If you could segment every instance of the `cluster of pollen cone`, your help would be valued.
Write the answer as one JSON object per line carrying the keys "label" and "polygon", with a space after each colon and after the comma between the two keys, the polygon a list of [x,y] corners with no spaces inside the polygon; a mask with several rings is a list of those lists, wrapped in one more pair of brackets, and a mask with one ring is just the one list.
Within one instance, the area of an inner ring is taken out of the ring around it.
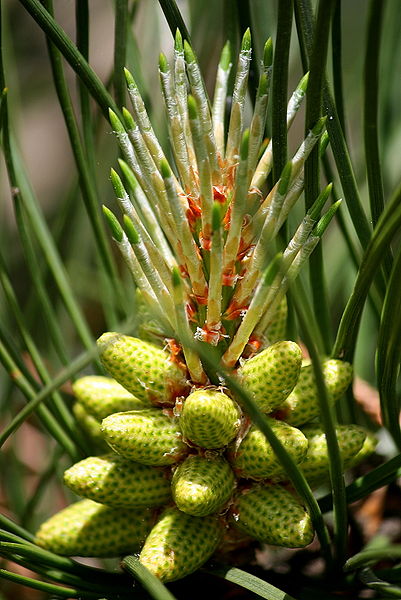
{"label": "cluster of pollen cone", "polygon": [[[312,365],[303,360],[299,345],[286,339],[286,292],[324,233],[338,206],[334,204],[321,216],[332,187],[325,188],[282,248],[279,232],[303,190],[303,164],[316,143],[325,152],[324,120],[320,120],[305,138],[273,187],[268,184],[272,163],[272,145],[264,139],[272,60],[272,41],[266,42],[250,128],[245,129],[247,83],[251,54],[249,30],[242,40],[229,116],[226,121],[227,89],[231,64],[229,46],[225,46],[218,69],[213,102],[209,101],[193,50],[177,33],[172,67],[162,54],[159,66],[174,166],[170,165],[154,133],[133,76],[125,71],[133,111],[122,110],[121,118],[111,111],[110,120],[125,160],[119,160],[122,178],[113,169],[111,178],[124,224],[106,207],[104,213],[116,242],[135,281],[139,338],[108,331],[98,339],[100,358],[108,376],[85,376],[75,382],[75,413],[79,424],[90,434],[99,453],[72,465],[64,475],[65,485],[82,498],[47,520],[35,535],[37,544],[62,555],[100,557],[139,553],[139,560],[164,582],[178,579],[197,569],[217,551],[251,540],[291,548],[308,546],[315,536],[311,519],[265,436],[253,425],[222,379],[213,379],[196,351],[196,344],[213,349],[213,354],[251,396],[275,434],[312,487],[326,482],[329,476],[326,438],[319,420],[320,406]],[[339,425],[336,431],[344,469],[350,468],[375,449],[375,440],[357,425]],[[333,406],[351,383],[353,367],[344,361],[322,358],[322,367],[329,400]],[[290,127],[307,89],[306,75],[288,101],[287,122]]]}

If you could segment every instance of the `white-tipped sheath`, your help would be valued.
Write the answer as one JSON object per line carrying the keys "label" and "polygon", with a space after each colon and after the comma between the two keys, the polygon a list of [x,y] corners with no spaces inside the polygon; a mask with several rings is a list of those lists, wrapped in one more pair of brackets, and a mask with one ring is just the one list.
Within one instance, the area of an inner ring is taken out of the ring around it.
{"label": "white-tipped sheath", "polygon": [[316,124],[309,132],[297,151],[292,160],[292,183],[299,176],[300,172],[303,168],[305,162],[313,148],[320,138],[323,132],[325,118],[321,118]]}
{"label": "white-tipped sheath", "polygon": [[[174,304],[173,299],[168,288],[164,283],[159,273],[156,269],[150,258],[149,254],[138,232],[136,232],[136,237],[135,242],[131,237],[130,242],[136,257],[157,298],[160,305],[171,325],[175,330],[177,325],[175,315]],[[127,224],[128,216],[124,222]]]}
{"label": "white-tipped sheath", "polygon": [[250,185],[255,169],[259,154],[261,145],[263,139],[266,122],[269,86],[270,81],[267,77],[266,73],[262,73],[259,83],[255,105],[254,113],[252,119],[250,129],[249,147],[248,166],[248,185]]}
{"label": "white-tipped sheath", "polygon": [[[244,276],[239,282],[232,301],[236,307],[243,305],[252,292],[252,286],[256,283],[255,271],[258,277],[262,268],[264,268],[264,263],[260,261],[260,257],[266,256],[266,247],[264,251],[262,245],[258,247],[264,235],[262,231],[259,241],[254,250],[254,254],[250,258],[247,270]],[[317,220],[308,214],[306,214],[289,243],[284,253],[282,263],[282,272],[286,272],[297,254],[302,249],[305,244],[308,248],[309,242],[308,238]],[[270,222],[273,226],[273,234],[270,228],[271,240],[277,235],[290,210],[301,193],[303,185],[303,179],[300,185],[298,178],[297,182],[298,188],[294,189],[294,183],[281,208],[278,220],[275,216]],[[332,187],[328,186],[319,196],[316,203],[321,202],[321,207],[323,206]],[[274,212],[274,199],[268,208]],[[321,213],[318,210],[316,217]],[[284,211],[284,203],[287,205]],[[281,214],[285,211],[285,217]]]}
{"label": "white-tipped sheath", "polygon": [[187,147],[184,126],[179,109],[173,84],[170,68],[165,58],[162,54],[160,60],[159,72],[164,101],[168,118],[169,126],[170,139],[174,154],[175,161],[182,181],[187,192],[196,195],[196,185],[194,185],[195,180],[191,176],[190,162]]}
{"label": "white-tipped sheath", "polygon": [[172,227],[174,223],[171,216],[171,212],[167,203],[163,206],[160,205],[164,199],[159,197],[151,182],[144,172],[139,162],[130,139],[122,124],[114,113],[110,112],[112,125],[124,157],[154,209],[160,224],[173,249],[176,245],[176,235]]}
{"label": "white-tipped sheath", "polygon": [[309,75],[307,72],[301,79],[297,87],[292,94],[289,101],[287,105],[287,115],[286,113],[287,127],[289,128],[294,120],[296,113],[297,113],[304,98],[307,90]]}
{"label": "white-tipped sheath", "polygon": [[285,272],[290,269],[290,267],[297,255],[305,245],[309,248],[309,243],[308,238],[316,222],[317,221],[306,214],[287,246],[283,254],[283,271]]}
{"label": "white-tipped sheath", "polygon": [[206,246],[211,234],[211,217],[213,201],[213,193],[211,172],[207,148],[205,142],[199,117],[198,106],[195,98],[189,95],[188,100],[188,109],[193,142],[196,154],[199,176],[202,231],[201,242],[204,242]]}
{"label": "white-tipped sheath", "polygon": [[[321,211],[331,191],[332,185],[330,184],[321,192],[315,202],[302,220],[286,248],[283,255],[281,270],[282,274],[287,272],[300,250],[303,257],[303,250],[304,246],[308,249],[310,244],[309,237],[315,225],[317,220],[320,216]],[[274,231],[274,235],[277,235],[280,227],[276,224]],[[326,217],[327,219],[331,219],[331,212]],[[316,235],[312,235],[311,238],[315,239]]]}
{"label": "white-tipped sheath", "polygon": [[[320,240],[322,235],[334,216],[342,201],[335,202],[324,215],[320,219],[317,225],[313,228],[320,211],[331,191],[331,183],[321,193],[299,227],[292,241],[288,246],[283,257],[281,272],[285,274],[281,282],[279,291],[273,302],[266,306],[261,319],[254,332],[257,335],[263,335],[271,320],[278,305],[281,301],[291,283],[297,278],[302,267],[308,259]],[[311,230],[312,229],[312,233],[308,235]]]}
{"label": "white-tipped sheath", "polygon": [[[156,164],[159,164],[162,159],[166,157],[161,147],[152,127],[142,98],[131,73],[125,68],[125,72],[128,89],[135,120],[141,132],[144,141],[150,153]],[[178,189],[182,188],[174,176]]]}
{"label": "white-tipped sheath", "polygon": [[184,54],[181,36],[177,30],[174,52],[174,69],[175,89],[177,104],[183,125],[189,160],[189,164],[192,165],[196,163],[195,153],[192,142],[192,137],[189,123],[189,119],[187,105],[187,79]]}
{"label": "white-tipped sheath", "polygon": [[[251,187],[260,189],[263,185],[271,171],[273,158],[272,153],[272,142],[270,141],[259,161],[251,181]],[[296,89],[293,93],[287,105],[287,130],[291,127],[292,123],[305,95],[308,81],[308,73],[301,80]]]}
{"label": "white-tipped sheath", "polygon": [[196,101],[199,112],[199,119],[210,166],[212,181],[215,186],[221,183],[221,172],[217,158],[217,149],[213,131],[213,126],[208,97],[205,88],[199,66],[191,47],[185,39],[184,44],[185,57],[187,68],[187,72],[191,88],[191,92]]}
{"label": "white-tipped sheath", "polygon": [[232,100],[232,105],[226,145],[226,158],[228,165],[233,165],[238,161],[240,150],[240,145],[243,128],[244,116],[244,109],[247,90],[247,85],[252,51],[250,43],[250,33],[247,29],[243,37],[241,50],[239,56]]}
{"label": "white-tipped sheath", "polygon": [[191,232],[188,221],[178,200],[175,186],[171,171],[166,161],[164,161],[162,168],[163,177],[167,195],[173,214],[178,234],[178,242],[182,247],[182,253],[185,258],[185,264],[191,283],[193,291],[198,300],[202,300],[206,301],[207,291],[207,284],[204,276],[201,257],[197,246]]}
{"label": "white-tipped sheath", "polygon": [[154,291],[145,275],[125,233],[123,233],[121,242],[114,240],[137,286],[141,291],[143,297],[150,309],[157,317],[163,325],[167,334],[172,331],[170,322],[166,317],[165,313],[161,310],[159,301]]}
{"label": "white-tipped sheath", "polygon": [[212,109],[213,128],[217,150],[222,158],[224,158],[225,146],[225,133],[224,128],[225,112],[227,93],[228,80],[232,65],[230,61],[230,47],[228,41],[222,51],[220,60],[217,72]]}
{"label": "white-tipped sheath", "polygon": [[[284,273],[288,270],[296,257],[305,244],[309,247],[309,242],[308,237],[314,226],[316,221],[308,215],[306,215],[297,229],[284,252],[283,255],[281,271]],[[248,277],[245,281],[245,277],[239,281],[232,300],[234,307],[243,306],[252,293],[257,277]],[[284,290],[283,294],[278,298],[270,312],[273,313],[276,307],[279,303],[286,292],[286,290]],[[261,274],[257,271],[258,276]]]}
{"label": "white-tipped sheath", "polygon": [[200,360],[198,355],[184,342],[193,340],[193,334],[189,324],[186,306],[187,300],[178,269],[174,268],[172,280],[173,288],[173,294],[177,326],[177,332],[181,343],[185,358],[186,364],[192,380],[196,383],[200,383],[204,384],[208,381],[205,374]]}
{"label": "white-tipped sheath", "polygon": [[[129,127],[128,132],[129,138],[133,145],[140,166],[145,179],[152,188],[159,199],[166,210],[168,206],[162,178],[158,168],[143,140],[142,135],[138,126],[133,120]],[[172,224],[171,212],[169,211],[168,217]]]}
{"label": "white-tipped sheath", "polygon": [[131,193],[130,198],[139,216],[141,221],[151,237],[154,243],[160,250],[170,270],[177,265],[176,260],[172,253],[167,241],[165,235],[149,202],[146,195],[143,191],[133,172],[127,163],[121,159],[117,159],[124,176],[129,183]]}
{"label": "white-tipped sheath", "polygon": [[[139,164],[136,157],[133,146],[126,131],[119,131],[115,130],[114,133],[116,136],[121,150],[127,162],[130,166],[132,170],[136,173],[140,174]],[[138,174],[137,177],[139,179]]]}
{"label": "white-tipped sheath", "polygon": [[318,236],[311,235],[308,239],[297,254],[290,267],[287,272],[287,278],[290,282],[294,280],[298,275],[302,266],[306,261],[309,257],[319,242],[321,238]]}
{"label": "white-tipped sheath", "polygon": [[[298,190],[297,181],[302,180],[303,187],[303,166],[310,153],[322,134],[325,118],[319,120],[313,129],[309,131],[307,136],[299,147],[291,162],[291,179],[290,183],[291,191],[294,186],[294,194],[291,193],[291,202],[295,202],[299,195],[297,196]],[[252,225],[248,228],[252,230],[252,234],[256,237],[258,229],[265,220],[265,216],[269,210],[273,189],[259,207],[252,220]],[[283,223],[293,205],[285,199],[281,206],[282,216],[278,215],[277,222]],[[287,212],[284,219],[283,209],[284,205]],[[244,232],[248,238],[249,232]]]}
{"label": "white-tipped sheath", "polygon": [[151,261],[157,270],[166,287],[171,286],[171,277],[169,268],[163,256],[153,241],[138,215],[127,194],[125,193],[123,198],[117,197],[117,200],[123,213],[124,213],[130,217],[138,231],[148,252]]}
{"label": "white-tipped sheath", "polygon": [[127,85],[135,120],[140,128],[143,138],[151,154],[158,163],[164,158],[164,153],[155,134],[148,116],[145,105],[133,77],[129,71],[125,68],[125,73]]}
{"label": "white-tipped sheath", "polygon": [[[133,122],[130,127],[129,132],[129,136],[134,147],[140,169],[142,165],[141,175],[145,184],[150,192],[150,196],[153,204],[157,210],[158,217],[170,244],[181,258],[175,222],[172,215],[172,211],[166,193],[162,177],[143,141],[140,131],[137,125]],[[184,193],[177,195],[185,211],[189,209],[187,199]],[[135,169],[131,167],[136,175]]]}

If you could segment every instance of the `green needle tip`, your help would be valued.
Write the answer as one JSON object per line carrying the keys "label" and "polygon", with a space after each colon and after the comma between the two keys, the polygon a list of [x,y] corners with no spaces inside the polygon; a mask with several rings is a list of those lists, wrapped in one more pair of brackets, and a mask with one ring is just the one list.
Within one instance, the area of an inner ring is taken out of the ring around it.
{"label": "green needle tip", "polygon": [[124,107],[122,109],[122,113],[126,129],[129,131],[135,129],[135,122],[130,112]]}
{"label": "green needle tip", "polygon": [[102,207],[103,213],[105,217],[107,223],[110,228],[113,237],[117,242],[121,242],[123,238],[123,230],[116,217],[114,214],[107,206],[103,205]]}
{"label": "green needle tip", "polygon": [[123,215],[124,228],[127,236],[130,243],[133,244],[138,244],[140,240],[139,235],[131,219],[128,215]]}
{"label": "green needle tip", "polygon": [[110,108],[109,109],[109,117],[110,123],[113,129],[116,133],[125,133],[125,130],[123,125],[120,120],[117,116],[115,112]]}
{"label": "green needle tip", "polygon": [[126,181],[132,190],[135,190],[138,185],[137,179],[129,166],[123,159],[119,158],[118,161],[121,170],[123,174]]}
{"label": "green needle tip", "polygon": [[159,58],[159,68],[162,73],[167,73],[169,70],[168,62],[166,56],[165,57],[164,53],[160,53]]}
{"label": "green needle tip", "polygon": [[180,31],[177,27],[175,37],[175,50],[178,52],[183,52],[183,48],[184,49],[182,36]]}
{"label": "green needle tip", "polygon": [[245,32],[242,39],[241,47],[241,51],[244,52],[249,52],[251,49],[251,35],[250,28],[248,27]]}
{"label": "green needle tip", "polygon": [[299,83],[297,88],[298,90],[303,92],[305,94],[308,86],[309,76],[309,72],[307,72],[302,78]]}
{"label": "green needle tip", "polygon": [[333,186],[331,182],[319,195],[318,197],[311,207],[308,212],[309,216],[314,220],[317,220],[327,200],[331,193]]}
{"label": "green needle tip", "polygon": [[117,198],[123,198],[126,194],[126,192],[121,180],[117,172],[113,169],[111,169],[110,175],[115,194]]}
{"label": "green needle tip", "polygon": [[312,234],[317,236],[322,237],[327,228],[335,214],[339,208],[342,201],[338,199],[338,201],[332,204],[328,210],[319,221],[312,233]]}
{"label": "green needle tip", "polygon": [[133,88],[131,87],[137,88],[136,83],[130,71],[126,68],[124,68],[124,73],[126,81],[128,88]]}
{"label": "green needle tip", "polygon": [[327,118],[327,116],[324,116],[320,118],[319,119],[312,129],[312,133],[316,136],[320,136],[324,129]]}
{"label": "green needle tip", "polygon": [[327,131],[328,130],[325,130],[322,135],[320,140],[319,151],[319,155],[320,157],[324,156],[325,153],[328,145],[330,141],[329,135]]}
{"label": "green needle tip", "polygon": [[270,68],[272,64],[273,60],[273,43],[271,38],[269,38],[266,42],[264,48],[263,63],[265,68]]}
{"label": "green needle tip", "polygon": [[191,63],[196,62],[195,54],[194,53],[191,47],[187,41],[188,40],[184,40],[184,47],[185,59],[187,63]]}

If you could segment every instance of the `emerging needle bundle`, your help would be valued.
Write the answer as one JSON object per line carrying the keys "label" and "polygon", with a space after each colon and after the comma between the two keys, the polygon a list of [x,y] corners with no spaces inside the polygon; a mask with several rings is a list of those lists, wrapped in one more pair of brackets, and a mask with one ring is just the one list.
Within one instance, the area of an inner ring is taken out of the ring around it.
{"label": "emerging needle bundle", "polygon": [[[314,534],[311,518],[290,485],[287,474],[265,437],[246,417],[223,381],[212,380],[195,349],[194,339],[215,350],[217,356],[253,398],[283,446],[311,483],[321,482],[329,472],[325,434],[319,422],[319,404],[312,366],[302,363],[301,349],[294,341],[285,341],[286,291],[318,243],[339,205],[333,204],[322,217],[321,212],[330,194],[330,184],[317,198],[281,252],[278,234],[303,190],[303,165],[314,145],[323,143],[324,119],[318,121],[283,170],[278,181],[269,187],[273,145],[264,141],[272,58],[272,40],[267,41],[250,128],[245,129],[245,106],[251,51],[249,30],[243,36],[226,134],[225,112],[230,63],[229,45],[224,47],[218,70],[213,104],[209,102],[197,61],[189,44],[177,32],[173,69],[162,54],[159,65],[162,90],[166,107],[174,167],[170,165],[154,133],[134,79],[125,71],[134,116],[123,108],[121,119],[112,111],[109,117],[125,160],[119,161],[123,179],[113,169],[111,179],[123,217],[123,226],[109,209],[103,208],[106,219],[137,286],[141,339],[109,331],[98,340],[101,361],[111,378],[86,376],[75,383],[76,413],[84,427],[114,451],[80,461],[65,472],[65,483],[84,499],[51,518],[37,533],[36,543],[60,553],[95,556],[140,551],[140,561],[164,581],[179,579],[199,567],[212,555],[233,528],[267,544],[302,547],[312,542]],[[344,467],[352,466],[374,448],[374,442],[361,427],[338,426],[337,434]],[[352,381],[352,368],[347,362],[323,360],[323,372],[330,402],[334,405]],[[307,75],[289,99],[286,122],[291,125],[306,91]]]}

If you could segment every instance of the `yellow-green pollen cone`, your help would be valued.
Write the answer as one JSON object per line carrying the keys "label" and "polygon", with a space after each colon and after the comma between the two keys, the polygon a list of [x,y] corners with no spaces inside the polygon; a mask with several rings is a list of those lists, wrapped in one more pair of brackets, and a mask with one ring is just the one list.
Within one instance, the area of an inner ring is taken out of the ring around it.
{"label": "yellow-green pollen cone", "polygon": [[[312,421],[319,416],[320,409],[319,405],[317,388],[312,364],[305,364],[301,369],[297,384],[292,392],[281,406],[279,414],[289,423],[295,426],[303,425]],[[352,366],[347,362],[339,360],[332,359],[322,362],[322,369],[329,400],[332,406],[339,400],[351,383],[353,373]]]}
{"label": "yellow-green pollen cone", "polygon": [[35,543],[45,549],[58,554],[67,556],[100,557],[111,557],[134,551],[141,547],[154,522],[153,512],[146,508],[126,509],[109,507],[95,502],[89,499],[84,499],[69,506],[54,515],[41,525],[35,537]]}
{"label": "yellow-green pollen cone", "polygon": [[237,370],[240,380],[246,390],[250,393],[262,412],[269,413],[278,408],[283,404],[297,383],[300,372],[302,360],[301,348],[295,343],[290,341],[282,341],[274,344],[247,361]]}
{"label": "yellow-green pollen cone", "polygon": [[236,499],[233,511],[234,515],[233,519],[236,526],[243,531],[259,541],[269,544],[291,548],[304,547],[311,543],[314,536],[314,532],[311,520],[307,511],[297,499],[288,491],[279,485],[254,485],[245,491]]}
{"label": "yellow-green pollen cone", "polygon": [[129,391],[112,378],[101,376],[86,376],[79,379],[73,383],[73,391],[77,399],[82,405],[87,413],[91,415],[100,421],[104,418],[113,413],[144,408],[148,407],[148,403],[137,398],[128,392]]}
{"label": "yellow-green pollen cone", "polygon": [[171,484],[173,497],[177,507],[182,511],[193,516],[204,516],[221,511],[232,496],[235,485],[235,479],[234,474],[228,462],[221,456],[208,457],[196,456],[189,456],[179,465],[174,473]]}
{"label": "yellow-green pollen cone", "polygon": [[75,464],[64,472],[64,483],[78,495],[109,506],[130,508],[137,507],[153,507],[165,505],[171,499],[171,488],[167,472],[160,468],[145,465],[127,460],[111,452],[111,454],[87,458]]}
{"label": "yellow-green pollen cone", "polygon": [[[231,453],[230,460],[232,466],[237,475],[244,478],[259,479],[268,479],[286,475],[272,448],[261,431],[255,426],[251,426],[249,431],[240,443]],[[290,455],[294,462],[298,464],[303,462],[306,456],[308,448],[308,441],[304,434],[300,430],[285,423],[269,417],[265,417],[273,431]]]}
{"label": "yellow-green pollen cone", "polygon": [[[305,459],[300,466],[301,469],[309,483],[314,486],[324,483],[329,480],[329,464],[327,448],[326,436],[321,425],[317,424],[312,424],[301,428],[308,441],[308,450]],[[338,425],[335,429],[344,470],[356,464],[357,458],[368,436],[365,429],[356,425]],[[358,459],[361,460],[365,457],[362,452]]]}
{"label": "yellow-green pollen cone", "polygon": [[106,441],[113,450],[122,456],[145,465],[158,466],[163,466],[175,463],[187,453],[187,447],[182,440],[181,432],[178,426],[177,419],[156,408],[113,414],[103,420],[101,429]]}
{"label": "yellow-green pollen cone", "polygon": [[216,516],[197,517],[186,514],[174,507],[166,509],[162,514],[146,540],[139,557],[140,561],[144,565],[161,580],[165,582],[177,580],[189,574],[201,566],[215,551],[223,535],[223,526]]}
{"label": "yellow-green pollen cone", "polygon": [[171,360],[169,353],[147,342],[128,336],[113,332],[109,332],[102,335],[98,341],[100,359],[106,369],[114,378],[120,384],[134,396],[150,405],[173,405],[175,398],[185,390],[185,374],[181,368]]}
{"label": "yellow-green pollen cone", "polygon": [[240,428],[240,410],[236,403],[228,396],[224,393],[215,389],[205,388],[196,390],[187,397],[184,402],[179,419],[179,425],[183,435],[189,442],[207,449],[217,449],[225,446],[234,439]]}

